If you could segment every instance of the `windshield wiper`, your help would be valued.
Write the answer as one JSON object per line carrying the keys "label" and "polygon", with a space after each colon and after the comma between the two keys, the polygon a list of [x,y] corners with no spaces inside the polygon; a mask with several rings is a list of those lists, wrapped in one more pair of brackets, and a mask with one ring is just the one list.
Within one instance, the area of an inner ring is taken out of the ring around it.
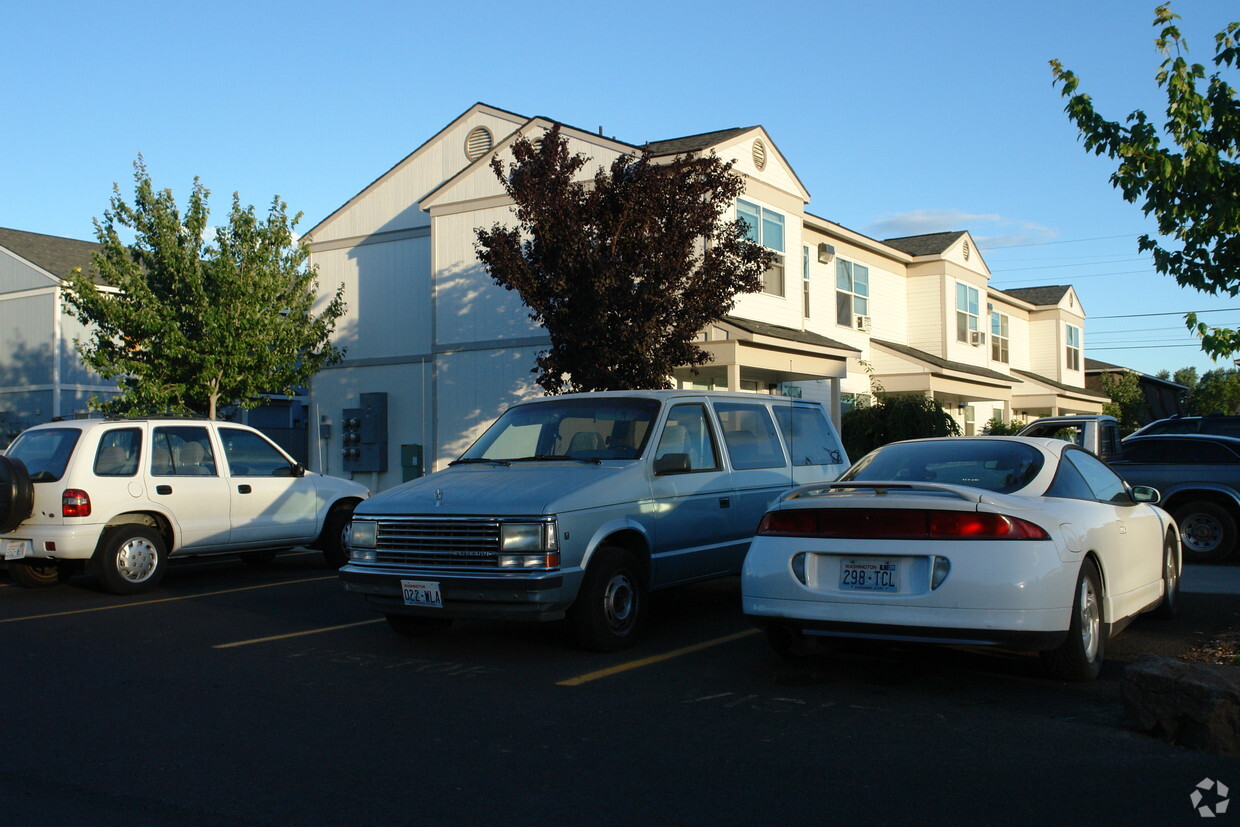
{"label": "windshield wiper", "polygon": [[476,457],[457,459],[449,462],[447,466],[453,466],[459,464],[467,464],[484,463],[501,465],[506,466],[510,466],[510,460]]}
{"label": "windshield wiper", "polygon": [[512,462],[549,461],[568,461],[585,463],[590,464],[601,464],[601,459],[595,458],[585,458],[568,455],[537,455],[529,457],[513,458]]}

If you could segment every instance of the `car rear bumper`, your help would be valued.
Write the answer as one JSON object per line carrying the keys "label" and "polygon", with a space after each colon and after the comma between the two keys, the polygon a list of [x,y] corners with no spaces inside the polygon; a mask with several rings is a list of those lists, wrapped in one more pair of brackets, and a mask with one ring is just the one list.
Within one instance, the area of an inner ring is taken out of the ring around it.
{"label": "car rear bumper", "polygon": [[[102,532],[102,526],[95,524],[73,525],[30,525],[24,524],[17,527],[12,533],[0,535],[0,549],[5,559],[37,558],[46,559],[88,559],[93,555]],[[20,558],[12,556],[20,553]]]}
{"label": "car rear bumper", "polygon": [[760,628],[782,626],[813,635],[965,645],[992,646],[1016,650],[1039,651],[1056,647],[1066,636],[1067,622],[1058,610],[1021,611],[999,614],[989,610],[936,610],[932,612],[901,607],[899,611],[883,615],[882,621],[872,622],[831,618],[831,612],[809,611],[803,606],[789,605],[801,602],[745,598],[744,611],[750,621]]}

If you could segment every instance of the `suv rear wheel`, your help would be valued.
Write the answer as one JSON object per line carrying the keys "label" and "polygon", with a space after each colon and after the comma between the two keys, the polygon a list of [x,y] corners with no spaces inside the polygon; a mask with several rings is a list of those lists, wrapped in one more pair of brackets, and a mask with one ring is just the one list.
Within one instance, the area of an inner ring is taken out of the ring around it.
{"label": "suv rear wheel", "polygon": [[156,529],[138,524],[123,524],[107,529],[102,537],[94,558],[96,576],[105,590],[115,594],[135,594],[152,588],[160,582],[165,571],[167,554],[165,541]]}
{"label": "suv rear wheel", "polygon": [[68,579],[72,573],[72,569],[70,565],[47,560],[32,559],[27,561],[17,560],[8,562],[8,573],[15,583],[26,588],[40,588],[53,586]]}

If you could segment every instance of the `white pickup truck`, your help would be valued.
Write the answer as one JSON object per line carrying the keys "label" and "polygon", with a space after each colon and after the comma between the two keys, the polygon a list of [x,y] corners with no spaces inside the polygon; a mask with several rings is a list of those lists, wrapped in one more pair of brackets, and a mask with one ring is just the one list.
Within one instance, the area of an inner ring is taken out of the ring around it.
{"label": "white pickup truck", "polygon": [[1065,415],[1040,418],[1028,424],[1018,432],[1017,436],[1055,438],[1071,442],[1092,452],[1102,460],[1108,462],[1119,459],[1122,453],[1119,426],[1115,417],[1107,415]]}

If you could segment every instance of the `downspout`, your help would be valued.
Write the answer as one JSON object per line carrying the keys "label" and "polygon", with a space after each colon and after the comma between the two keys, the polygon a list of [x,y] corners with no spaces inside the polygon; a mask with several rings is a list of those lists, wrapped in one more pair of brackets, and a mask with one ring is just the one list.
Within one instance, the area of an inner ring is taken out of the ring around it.
{"label": "downspout", "polygon": [[61,416],[61,361],[63,349],[61,338],[62,334],[62,327],[61,320],[62,308],[61,293],[62,287],[60,282],[53,290],[53,353],[52,376],[52,395],[51,416],[55,418]]}

